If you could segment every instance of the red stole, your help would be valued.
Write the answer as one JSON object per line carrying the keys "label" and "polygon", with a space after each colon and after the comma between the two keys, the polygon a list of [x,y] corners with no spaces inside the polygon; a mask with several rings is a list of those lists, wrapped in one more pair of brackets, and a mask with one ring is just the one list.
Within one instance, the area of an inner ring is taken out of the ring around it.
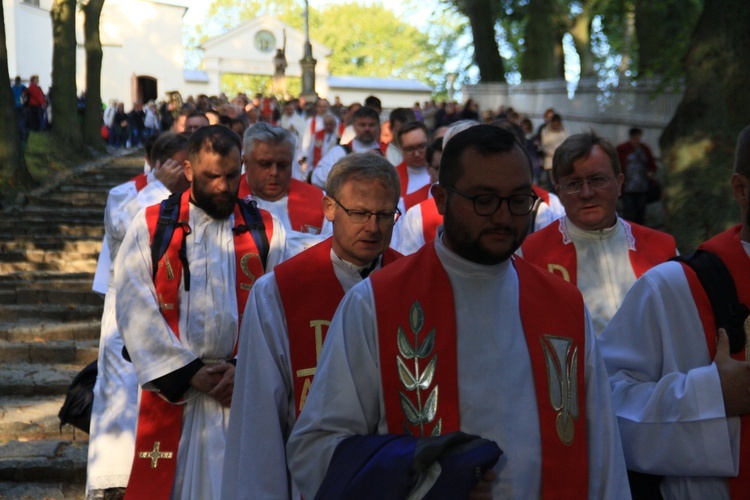
{"label": "red stole", "polygon": [[129,180],[135,183],[136,192],[140,192],[144,188],[145,188],[148,183],[148,177],[146,173],[141,173]]}
{"label": "red stole", "polygon": [[[698,247],[718,255],[727,267],[734,280],[740,302],[750,306],[750,261],[739,237],[741,225],[737,225],[707,241]],[[705,334],[710,358],[714,358],[716,353],[717,329],[711,305],[707,295],[695,273],[689,266],[683,265],[690,289],[700,316]],[[735,499],[746,498],[750,487],[750,414],[741,415],[740,454],[739,473],[737,477],[729,479],[731,498]],[[746,359],[746,350],[732,355],[733,358],[742,361]]]}
{"label": "red stole", "polygon": [[436,238],[438,226],[442,225],[443,221],[443,216],[438,211],[434,198],[429,198],[418,205],[421,212],[423,234],[425,243],[431,242]]}
{"label": "red stole", "polygon": [[345,121],[341,120],[341,121],[338,126],[338,136],[339,138],[342,137],[345,131],[347,125]]}
{"label": "red stole", "polygon": [[[295,179],[291,179],[290,185],[287,194],[288,199],[287,210],[289,217],[292,230],[305,233],[314,234],[320,234],[325,218],[322,207],[323,191],[317,187]],[[246,177],[240,183],[238,195],[239,199],[244,199],[248,196],[253,196]]]}
{"label": "red stole", "polygon": [[321,159],[322,155],[322,150],[324,145],[325,139],[325,130],[321,130],[316,132],[313,138],[313,151],[312,166],[313,168],[318,164]]}
{"label": "red stole", "polygon": [[[172,490],[179,442],[181,434],[183,406],[171,404],[160,398],[155,392],[142,390],[140,400],[134,460],[126,492],[127,498],[169,499]],[[182,264],[178,253],[182,245],[185,232],[190,230],[179,225],[175,230],[165,255],[158,265],[154,282],[161,312],[171,331],[179,340],[179,298],[182,279]],[[249,292],[256,279],[264,273],[258,250],[250,232],[234,235],[237,300],[240,324]],[[160,203],[146,208],[146,219],[150,234],[153,239],[159,217]],[[189,221],[189,189],[181,195],[179,221]],[[266,226],[268,241],[272,239],[272,220],[269,212],[261,211],[263,221]],[[235,227],[244,225],[244,219],[237,205],[234,211]]]}
{"label": "red stole", "polygon": [[[564,219],[560,219],[528,236],[521,247],[524,259],[559,276],[573,284],[577,284],[577,255],[573,241],[565,244],[559,228]],[[625,221],[620,222],[629,225],[635,242],[636,249],[629,249],[629,257],[636,279],[656,265],[665,262],[676,254],[676,246],[674,238],[668,234]]]}
{"label": "red stole", "polygon": [[550,192],[534,184],[532,187],[533,192],[545,203],[548,205],[550,204]]}
{"label": "red stole", "polygon": [[431,186],[429,183],[411,193],[407,193],[409,182],[408,168],[406,162],[402,161],[399,165],[395,167],[400,178],[401,190],[401,198],[403,198],[405,210],[407,210],[413,206],[429,198],[429,195]]}
{"label": "red stole", "polygon": [[[324,340],[334,314],[345,293],[334,271],[331,260],[332,238],[328,238],[304,252],[275,267],[274,272],[286,319],[295,399],[295,409],[297,417],[304,406],[313,378]],[[389,248],[383,254],[382,265],[386,265],[401,257],[399,253]]]}
{"label": "red stole", "polygon": [[[457,380],[456,337],[456,320],[453,295],[449,279],[436,254],[433,243],[428,243],[416,253],[403,259],[371,277],[378,325],[381,373],[386,415],[389,432],[426,436],[435,436],[460,430],[459,400]],[[542,494],[544,498],[585,498],[588,494],[588,459],[585,410],[585,319],[582,296],[569,285],[520,259],[514,259],[513,264],[518,274],[521,318],[531,361],[539,417],[542,448]],[[555,315],[538,313],[554,304]]]}

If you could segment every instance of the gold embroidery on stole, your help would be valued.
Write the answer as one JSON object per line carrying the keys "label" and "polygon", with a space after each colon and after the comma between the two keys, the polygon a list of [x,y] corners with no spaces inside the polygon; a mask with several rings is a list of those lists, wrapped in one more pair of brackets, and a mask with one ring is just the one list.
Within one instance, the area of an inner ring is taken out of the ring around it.
{"label": "gold embroidery on stole", "polygon": [[314,335],[316,352],[315,367],[297,370],[296,375],[299,378],[305,377],[306,379],[303,386],[300,397],[299,411],[301,412],[304,407],[309,390],[311,386],[311,382],[310,377],[313,377],[316,371],[316,367],[322,350],[323,340],[323,327],[329,327],[331,322],[327,320],[310,320],[310,325],[314,330]]}
{"label": "gold embroidery on stole", "polygon": [[[442,418],[438,420],[429,432],[425,429],[425,425],[433,422],[437,414],[439,389],[437,384],[430,390],[423,402],[423,397],[432,384],[436,372],[437,354],[432,356],[423,369],[420,368],[420,361],[431,357],[434,346],[435,328],[431,330],[420,344],[419,333],[424,325],[424,313],[419,302],[415,301],[411,308],[409,316],[409,324],[415,343],[411,343],[403,329],[398,327],[397,338],[398,348],[401,355],[396,357],[400,380],[406,391],[415,393],[416,399],[416,407],[404,391],[399,391],[401,406],[406,420],[413,426],[419,426],[419,436],[440,436],[442,426]],[[404,421],[403,429],[405,434],[414,435]],[[412,360],[412,367],[408,366],[406,360]]]}
{"label": "gold embroidery on stole", "polygon": [[249,284],[243,283],[239,286],[245,290],[251,290],[252,287],[257,279],[255,275],[253,275],[249,269],[248,262],[250,259],[254,257],[260,260],[260,256],[255,253],[248,253],[243,256],[240,261],[240,265],[241,269],[245,276],[249,278],[250,282]]}
{"label": "gold embroidery on stole", "polygon": [[570,282],[570,275],[568,271],[564,266],[557,264],[548,264],[548,271],[553,274],[559,273],[560,275],[565,281]]}
{"label": "gold embroidery on stole", "polygon": [[547,368],[548,383],[550,402],[553,408],[557,411],[556,426],[558,436],[565,445],[571,445],[574,439],[574,420],[579,417],[577,378],[577,347],[573,347],[573,339],[545,334],[540,340],[544,351]]}
{"label": "gold embroidery on stole", "polygon": [[155,441],[153,450],[147,452],[143,451],[138,453],[138,458],[147,458],[151,459],[151,468],[157,468],[159,459],[173,459],[173,452],[164,452],[160,451],[160,441]]}

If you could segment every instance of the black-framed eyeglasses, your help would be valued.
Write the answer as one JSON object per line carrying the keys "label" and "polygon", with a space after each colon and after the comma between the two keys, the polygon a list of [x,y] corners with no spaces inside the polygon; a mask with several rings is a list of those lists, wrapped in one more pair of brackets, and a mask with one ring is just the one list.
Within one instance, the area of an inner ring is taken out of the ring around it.
{"label": "black-framed eyeglasses", "polygon": [[588,184],[591,189],[601,189],[606,188],[614,177],[612,176],[605,176],[597,175],[599,176],[594,176],[583,179],[579,179],[568,182],[564,184],[557,185],[557,190],[565,194],[575,194],[579,192],[583,189],[584,184]]}
{"label": "black-framed eyeglasses", "polygon": [[374,212],[362,210],[352,210],[345,207],[337,200],[331,196],[331,198],[340,208],[346,212],[352,222],[358,224],[364,224],[368,222],[374,214],[377,224],[388,225],[393,225],[397,221],[401,214],[400,210],[397,208],[393,211],[386,211]]}
{"label": "black-framed eyeglasses", "polygon": [[497,212],[505,201],[511,214],[517,216],[527,215],[532,211],[534,204],[538,197],[533,192],[530,194],[521,194],[504,197],[492,194],[469,195],[457,190],[453,187],[445,186],[446,189],[472,201],[474,210],[478,215],[485,216],[490,216]]}
{"label": "black-framed eyeglasses", "polygon": [[403,147],[402,149],[403,153],[411,155],[412,154],[419,153],[423,153],[426,151],[427,147],[427,143],[423,143],[413,146]]}

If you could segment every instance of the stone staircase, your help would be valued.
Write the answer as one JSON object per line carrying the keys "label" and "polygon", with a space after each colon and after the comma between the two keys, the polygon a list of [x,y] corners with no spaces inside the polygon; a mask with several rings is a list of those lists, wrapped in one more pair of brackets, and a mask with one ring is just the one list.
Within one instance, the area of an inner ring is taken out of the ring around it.
{"label": "stone staircase", "polygon": [[28,194],[26,206],[0,212],[0,499],[84,499],[88,434],[67,425],[60,428],[57,415],[73,377],[85,366],[97,357],[103,298],[90,291],[104,229],[102,221],[108,190],[142,171],[142,155],[136,153],[102,161],[82,167],[51,186]]}

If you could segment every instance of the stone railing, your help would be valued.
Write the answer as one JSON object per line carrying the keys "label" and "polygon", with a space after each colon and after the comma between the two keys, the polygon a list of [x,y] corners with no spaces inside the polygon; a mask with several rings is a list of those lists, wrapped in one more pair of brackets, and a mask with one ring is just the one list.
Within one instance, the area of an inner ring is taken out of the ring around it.
{"label": "stone railing", "polygon": [[462,90],[464,99],[473,98],[483,110],[489,109],[496,110],[501,106],[512,107],[518,112],[527,115],[537,128],[542,122],[544,111],[550,107],[562,116],[565,127],[571,134],[591,129],[608,138],[615,144],[625,141],[628,136],[628,129],[636,125],[644,130],[644,141],[652,147],[656,155],[660,154],[658,143],[661,133],[672,117],[682,97],[682,88],[670,88],[660,89],[657,81],[642,80],[637,83],[623,83],[616,87],[601,87],[596,80],[580,80],[575,90],[569,90],[567,82],[557,80],[526,82],[517,85],[497,84],[481,84],[464,86]]}

